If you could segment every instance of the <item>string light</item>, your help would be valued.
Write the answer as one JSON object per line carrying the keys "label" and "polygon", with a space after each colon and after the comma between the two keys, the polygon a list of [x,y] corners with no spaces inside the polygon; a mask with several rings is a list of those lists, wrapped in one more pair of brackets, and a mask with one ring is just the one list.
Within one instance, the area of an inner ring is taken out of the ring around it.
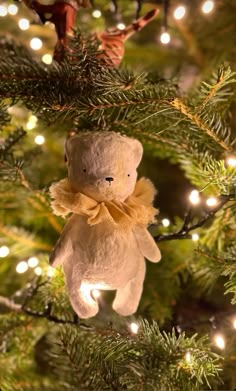
{"label": "string light", "polygon": [[180,20],[181,19],[185,16],[186,11],[185,7],[181,5],[182,6],[178,6],[175,10],[174,13],[174,17],[176,20]]}
{"label": "string light", "polygon": [[170,41],[170,34],[167,32],[163,32],[160,37],[160,40],[162,44],[168,44]]}
{"label": "string light", "polygon": [[30,46],[33,50],[37,50],[41,49],[43,43],[42,42],[40,38],[36,37],[35,37],[33,38],[32,38],[30,42]]}
{"label": "string light", "polygon": [[1,17],[5,17],[7,14],[7,7],[4,5],[0,5],[0,15]]}
{"label": "string light", "polygon": [[230,157],[226,159],[226,161],[227,165],[231,167],[236,168],[236,157]]}
{"label": "string light", "polygon": [[170,224],[170,223],[169,219],[165,218],[162,220],[162,224],[164,227],[168,227]]}
{"label": "string light", "polygon": [[0,258],[3,258],[8,256],[10,252],[10,251],[8,247],[4,245],[5,246],[1,246],[0,249]]}
{"label": "string light", "polygon": [[24,261],[22,261],[18,263],[16,267],[16,272],[20,274],[21,274],[25,273],[28,269],[28,263]]}
{"label": "string light", "polygon": [[215,334],[214,340],[217,347],[222,350],[225,348],[225,341],[223,335],[219,334],[217,334],[216,336]]}
{"label": "string light", "polygon": [[124,30],[125,28],[126,27],[124,23],[119,23],[118,22],[117,27],[119,30]]}
{"label": "string light", "polygon": [[131,332],[135,334],[139,333],[138,332],[139,327],[138,324],[137,324],[134,322],[132,322],[129,327],[130,327]]}
{"label": "string light", "polygon": [[200,202],[199,193],[197,190],[192,190],[189,196],[189,200],[193,205],[197,205]]}
{"label": "string light", "polygon": [[28,120],[27,125],[26,123],[26,128],[29,130],[31,130],[36,126],[38,119],[35,115],[31,115]]}
{"label": "string light", "polygon": [[51,278],[52,277],[53,277],[55,273],[55,269],[53,267],[49,266],[47,272],[47,276]]}
{"label": "string light", "polygon": [[202,9],[202,12],[206,14],[211,13],[214,8],[214,4],[213,0],[208,0],[204,2],[201,9]]}
{"label": "string light", "polygon": [[10,4],[7,9],[9,14],[12,15],[16,15],[18,13],[18,9],[17,5],[13,4]]}
{"label": "string light", "polygon": [[42,273],[42,268],[38,266],[38,268],[37,266],[34,270],[34,273],[38,276],[40,276]]}
{"label": "string light", "polygon": [[43,135],[37,135],[34,140],[37,145],[43,145],[45,141],[45,139]]}
{"label": "string light", "polygon": [[101,292],[97,289],[93,289],[92,292],[93,297],[96,299],[97,299],[101,296]]}
{"label": "string light", "polygon": [[45,64],[49,64],[48,65],[52,63],[52,55],[50,54],[45,54],[42,56],[42,60]]}
{"label": "string light", "polygon": [[95,18],[100,18],[102,14],[100,10],[95,10],[92,12],[92,16]]}
{"label": "string light", "polygon": [[233,328],[236,329],[236,317],[234,318],[232,324],[233,322]]}
{"label": "string light", "polygon": [[188,351],[185,355],[185,359],[188,364],[191,363],[192,359],[191,353],[189,352]]}
{"label": "string light", "polygon": [[197,241],[199,240],[199,235],[197,233],[193,233],[195,234],[192,234],[192,240],[196,242]]}
{"label": "string light", "polygon": [[23,18],[18,21],[18,25],[21,30],[28,30],[30,25],[29,20],[24,18]]}
{"label": "string light", "polygon": [[39,262],[38,258],[34,257],[30,257],[27,262],[29,267],[31,268],[35,268],[38,264]]}
{"label": "string light", "polygon": [[217,200],[216,198],[212,197],[211,197],[207,199],[206,202],[207,206],[212,207],[216,206],[218,201]]}

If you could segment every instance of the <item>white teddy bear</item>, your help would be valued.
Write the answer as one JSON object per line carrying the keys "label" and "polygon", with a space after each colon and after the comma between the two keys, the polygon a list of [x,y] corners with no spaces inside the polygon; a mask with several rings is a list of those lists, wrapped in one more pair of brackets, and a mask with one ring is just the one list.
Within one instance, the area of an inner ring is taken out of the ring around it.
{"label": "white teddy bear", "polygon": [[149,223],[154,221],[154,217],[157,211],[152,206],[155,190],[151,182],[143,177],[136,184],[137,174],[136,169],[140,162],[143,150],[141,143],[134,139],[112,132],[87,132],[73,136],[66,141],[65,147],[68,169],[68,178],[52,185],[50,189],[51,196],[55,199],[52,204],[55,213],[64,216],[69,213],[73,213],[69,219],[50,257],[50,263],[54,266],[63,265],[71,304],[80,318],[88,318],[96,315],[99,309],[98,302],[93,296],[93,289],[110,290],[117,290],[113,305],[113,309],[123,316],[131,315],[136,312],[142,292],[146,266],[144,257],[153,262],[158,262],[161,258],[159,250],[154,240],[146,228]]}

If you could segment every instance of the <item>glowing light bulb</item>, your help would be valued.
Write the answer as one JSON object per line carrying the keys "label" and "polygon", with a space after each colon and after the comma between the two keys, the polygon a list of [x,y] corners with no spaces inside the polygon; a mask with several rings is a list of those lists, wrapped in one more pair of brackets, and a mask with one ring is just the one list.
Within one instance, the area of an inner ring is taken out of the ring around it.
{"label": "glowing light bulb", "polygon": [[28,120],[27,125],[26,123],[26,128],[29,130],[31,130],[36,126],[38,119],[35,115],[31,115]]}
{"label": "glowing light bulb", "polygon": [[34,257],[30,257],[27,262],[29,267],[31,268],[35,268],[38,264],[39,262],[38,258]]}
{"label": "glowing light bulb", "polygon": [[168,44],[170,41],[170,34],[167,32],[163,32],[160,37],[160,40],[162,44]]}
{"label": "glowing light bulb", "polygon": [[32,38],[30,42],[30,46],[33,50],[37,50],[41,49],[41,48],[43,44],[41,39],[36,37],[35,37],[33,38]]}
{"label": "glowing light bulb", "polygon": [[0,5],[0,15],[1,17],[5,17],[7,14],[7,7],[4,5]]}
{"label": "glowing light bulb", "polygon": [[193,205],[197,205],[200,202],[199,193],[197,190],[192,190],[189,196],[189,200]]}
{"label": "glowing light bulb", "polygon": [[212,197],[211,197],[207,199],[206,202],[207,206],[212,207],[216,206],[218,202],[216,198]]}
{"label": "glowing light bulb", "polygon": [[16,15],[18,13],[18,9],[17,5],[13,4],[10,4],[7,9],[9,14],[12,15]]}
{"label": "glowing light bulb", "polygon": [[214,1],[212,0],[208,0],[203,3],[201,8],[203,13],[207,14],[211,12],[212,12],[212,11],[214,8]]}
{"label": "glowing light bulb", "polygon": [[117,27],[119,30],[124,30],[125,28],[126,27],[124,23],[119,23],[118,22]]}
{"label": "glowing light bulb", "polygon": [[47,276],[51,278],[52,277],[53,277],[55,273],[55,269],[52,267],[50,265],[47,271]]}
{"label": "glowing light bulb", "polygon": [[0,249],[0,258],[3,258],[8,256],[10,252],[10,251],[8,247],[4,245],[5,246],[1,246]]}
{"label": "glowing light bulb", "polygon": [[165,218],[162,220],[162,224],[164,227],[168,227],[170,224],[170,223],[169,219]]}
{"label": "glowing light bulb", "polygon": [[198,241],[199,239],[199,235],[197,233],[193,233],[195,234],[192,234],[192,240],[194,241]]}
{"label": "glowing light bulb", "polygon": [[100,18],[102,14],[100,10],[95,10],[92,12],[92,16],[95,18]]}
{"label": "glowing light bulb", "polygon": [[30,26],[29,20],[27,19],[23,18],[18,21],[18,25],[21,30],[28,30]]}
{"label": "glowing light bulb", "polygon": [[37,135],[34,140],[37,145],[43,145],[45,141],[45,140],[44,136],[40,135]]}
{"label": "glowing light bulb", "polygon": [[16,272],[20,274],[21,274],[25,273],[28,269],[28,265],[27,262],[23,261],[22,261],[18,263],[16,267]]}
{"label": "glowing light bulb", "polygon": [[34,270],[34,273],[38,276],[40,276],[42,273],[42,268],[38,266],[38,268],[37,266]]}
{"label": "glowing light bulb", "polygon": [[217,334],[216,336],[215,334],[214,340],[217,347],[222,350],[225,348],[225,341],[223,335],[219,334]]}
{"label": "glowing light bulb", "polygon": [[52,63],[52,55],[50,54],[45,54],[42,56],[42,60],[45,64],[49,64],[48,65]]}
{"label": "glowing light bulb", "polygon": [[96,299],[97,299],[101,296],[101,292],[97,289],[93,289],[92,292],[93,297]]}
{"label": "glowing light bulb", "polygon": [[192,359],[191,353],[189,352],[188,351],[185,355],[185,359],[187,363],[191,363]]}
{"label": "glowing light bulb", "polygon": [[231,167],[236,168],[236,157],[229,157],[226,161],[227,165]]}
{"label": "glowing light bulb", "polygon": [[174,17],[176,20],[180,20],[181,19],[185,16],[186,11],[185,7],[181,5],[182,6],[178,6],[175,10],[174,13]]}
{"label": "glowing light bulb", "polygon": [[233,320],[233,328],[236,329],[236,316]]}
{"label": "glowing light bulb", "polygon": [[135,334],[139,333],[138,332],[139,327],[138,324],[137,324],[134,322],[132,322],[129,327],[130,327],[131,332]]}

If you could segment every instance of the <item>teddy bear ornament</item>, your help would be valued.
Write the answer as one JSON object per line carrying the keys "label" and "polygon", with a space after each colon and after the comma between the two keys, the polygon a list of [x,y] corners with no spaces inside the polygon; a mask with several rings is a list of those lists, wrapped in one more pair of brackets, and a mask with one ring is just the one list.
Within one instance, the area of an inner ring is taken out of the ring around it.
{"label": "teddy bear ornament", "polygon": [[52,206],[55,214],[65,216],[72,213],[50,257],[50,264],[55,267],[59,265],[63,265],[68,292],[72,306],[80,318],[89,318],[95,316],[100,308],[93,294],[93,289],[106,290],[117,290],[112,306],[115,311],[124,316],[130,315],[136,312],[142,292],[145,273],[145,257],[152,262],[158,262],[161,257],[160,252],[153,238],[147,230],[147,225],[153,222],[157,211],[152,205],[155,194],[155,189],[153,185],[148,179],[142,178],[136,182],[137,178],[137,168],[142,158],[143,148],[139,141],[116,133],[105,132],[88,132],[77,134],[66,141],[65,148],[68,170],[68,179],[64,179],[52,185],[50,189],[50,194],[53,199]]}

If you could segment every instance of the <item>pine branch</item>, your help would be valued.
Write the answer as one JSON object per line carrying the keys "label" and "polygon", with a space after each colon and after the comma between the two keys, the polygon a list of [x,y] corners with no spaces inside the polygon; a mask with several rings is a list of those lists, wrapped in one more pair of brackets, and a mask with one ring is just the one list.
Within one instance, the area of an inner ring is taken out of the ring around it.
{"label": "pine branch", "polygon": [[191,223],[191,222],[193,218],[193,210],[191,207],[185,217],[183,224],[179,231],[173,233],[155,236],[154,238],[157,242],[161,241],[165,241],[183,239],[190,239],[192,238],[190,234],[190,232],[194,230],[203,226],[211,220],[220,209],[228,202],[235,197],[235,194],[230,195],[221,195],[218,199],[217,206],[214,208],[205,213],[204,217],[200,217],[196,223]]}

